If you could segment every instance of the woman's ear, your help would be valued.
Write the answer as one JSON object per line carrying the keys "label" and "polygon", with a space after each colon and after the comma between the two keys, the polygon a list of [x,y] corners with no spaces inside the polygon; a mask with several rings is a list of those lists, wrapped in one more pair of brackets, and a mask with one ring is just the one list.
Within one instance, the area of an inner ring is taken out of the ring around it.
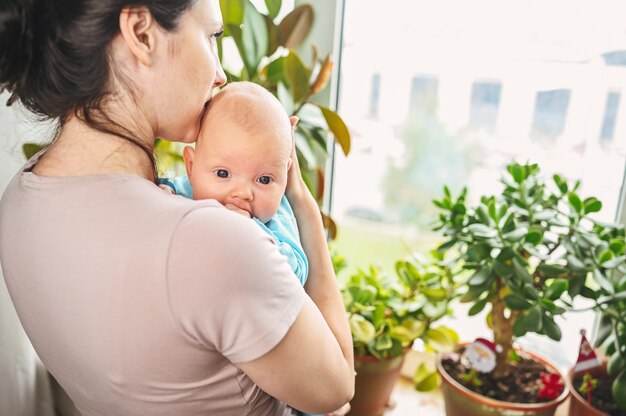
{"label": "woman's ear", "polygon": [[188,178],[191,182],[192,174],[193,161],[195,154],[195,150],[194,148],[190,146],[186,146],[183,150],[183,156],[185,163],[186,170]]}
{"label": "woman's ear", "polygon": [[119,22],[121,35],[133,56],[144,65],[149,66],[152,64],[152,54],[155,49],[155,39],[156,41],[155,31],[158,30],[158,25],[147,7],[133,7],[129,6],[123,8],[120,13]]}

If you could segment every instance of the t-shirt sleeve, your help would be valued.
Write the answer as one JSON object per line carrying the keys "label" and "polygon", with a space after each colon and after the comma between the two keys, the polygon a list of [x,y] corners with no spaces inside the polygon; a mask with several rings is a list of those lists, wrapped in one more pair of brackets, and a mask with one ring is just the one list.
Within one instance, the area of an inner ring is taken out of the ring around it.
{"label": "t-shirt sleeve", "polygon": [[295,320],[303,305],[306,294],[271,238],[250,220],[236,213],[217,207],[205,207],[189,212],[180,222],[172,237],[168,258],[167,273],[167,285],[170,307],[174,318],[187,338],[203,347],[218,351],[233,363],[251,361],[264,355],[281,341]]}

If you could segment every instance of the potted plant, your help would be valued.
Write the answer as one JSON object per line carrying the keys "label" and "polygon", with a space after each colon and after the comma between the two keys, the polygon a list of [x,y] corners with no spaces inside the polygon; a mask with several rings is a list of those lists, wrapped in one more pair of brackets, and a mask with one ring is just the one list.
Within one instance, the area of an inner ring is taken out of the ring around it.
{"label": "potted plant", "polygon": [[[397,381],[406,354],[416,339],[421,338],[429,348],[438,351],[452,348],[458,339],[454,332],[444,326],[432,327],[433,323],[448,313],[448,303],[452,287],[446,269],[435,263],[424,265],[415,260],[401,260],[396,263],[397,276],[393,279],[386,276],[376,267],[371,267],[367,270],[360,270],[348,278],[341,288],[353,338],[355,356],[356,382],[355,395],[351,403],[353,414],[366,416],[383,414],[388,404],[391,393]],[[416,372],[414,381],[418,390],[428,390],[438,386],[438,375],[423,363]]]}
{"label": "potted plant", "polygon": [[[441,231],[447,240],[438,249],[444,252],[453,252],[463,273],[457,277],[458,289],[462,292],[461,301],[471,303],[469,314],[474,316],[489,306],[487,320],[493,331],[494,352],[493,369],[484,373],[470,369],[461,354],[442,358],[437,362],[444,381],[444,394],[448,414],[477,415],[506,414],[511,410],[527,414],[553,414],[556,408],[567,396],[564,381],[555,366],[535,355],[513,348],[514,339],[530,332],[545,335],[554,340],[561,339],[561,331],[555,318],[572,308],[572,301],[579,296],[594,298],[593,290],[587,286],[587,277],[601,273],[601,260],[608,260],[610,254],[602,254],[601,243],[604,236],[590,215],[600,210],[603,204],[595,197],[583,199],[577,193],[580,182],[571,183],[555,174],[550,182],[541,176],[538,164],[509,164],[502,179],[504,189],[500,196],[482,196],[476,206],[467,206],[465,188],[455,199],[446,186],[443,199],[433,201],[440,210],[439,221],[435,229]],[[534,373],[533,377],[524,377],[530,367]]]}
{"label": "potted plant", "polygon": [[601,240],[596,246],[596,256],[593,260],[598,266],[594,271],[595,288],[590,294],[595,302],[593,308],[601,314],[595,343],[597,347],[601,347],[607,358],[597,366],[589,368],[579,362],[568,374],[568,385],[572,396],[569,412],[570,416],[597,416],[606,415],[619,416],[626,415],[626,266],[624,226],[615,224],[596,224],[596,231]]}

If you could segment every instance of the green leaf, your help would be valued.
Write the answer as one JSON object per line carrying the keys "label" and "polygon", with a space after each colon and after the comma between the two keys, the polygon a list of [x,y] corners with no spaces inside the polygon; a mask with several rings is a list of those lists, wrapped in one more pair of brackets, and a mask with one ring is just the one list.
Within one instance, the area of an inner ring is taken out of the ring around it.
{"label": "green leaf", "polygon": [[470,246],[467,251],[467,256],[470,261],[475,262],[479,262],[489,257],[490,257],[491,248],[488,244],[484,243],[477,243]]}
{"label": "green leaf", "polygon": [[335,141],[339,144],[345,156],[349,155],[351,143],[351,136],[347,127],[341,117],[335,112],[324,106],[318,105],[327,123],[329,128],[335,137]]}
{"label": "green leaf", "polygon": [[44,146],[39,144],[33,143],[24,143],[22,147],[22,150],[24,155],[27,160],[31,158],[40,151],[44,148]]}
{"label": "green leaf", "polygon": [[426,364],[422,362],[415,372],[413,379],[414,384],[416,390],[420,392],[426,392],[431,391],[435,389],[439,386],[440,382],[440,377],[437,371],[430,369]]}
{"label": "green leaf", "polygon": [[560,276],[565,274],[569,271],[566,268],[559,265],[542,263],[537,267],[537,271],[544,277],[548,278]]}
{"label": "green leaf", "polygon": [[597,269],[593,269],[593,277],[596,282],[600,285],[600,287],[610,294],[615,294],[615,290],[613,286],[609,280],[604,276],[604,274]]}
{"label": "green leaf", "polygon": [[512,310],[524,310],[530,308],[531,304],[524,298],[517,294],[513,293],[504,297],[504,302],[507,307]]}
{"label": "green leaf", "polygon": [[513,260],[513,267],[515,275],[523,282],[526,283],[532,283],[533,280],[531,275],[528,271],[526,267],[527,266],[523,264],[521,260],[516,257]]}
{"label": "green leaf", "polygon": [[276,18],[278,14],[280,11],[282,4],[282,0],[265,0],[265,3],[268,10],[269,15],[272,19]]}
{"label": "green leaf", "polygon": [[247,0],[220,0],[220,8],[221,8],[223,23],[224,21],[225,36],[231,36],[231,33],[228,26],[233,26],[238,27],[242,24],[244,17],[244,10]]}
{"label": "green leaf", "polygon": [[265,75],[269,83],[273,84],[277,84],[280,82],[288,82],[285,74],[284,67],[286,57],[282,56],[270,62],[264,69]]}
{"label": "green leaf", "polygon": [[468,281],[469,285],[474,286],[481,286],[488,282],[492,276],[491,275],[492,270],[490,266],[485,266],[473,274]]}
{"label": "green leaf", "polygon": [[294,50],[305,40],[309,33],[313,24],[314,14],[313,8],[308,4],[302,4],[291,11],[279,24],[278,29],[280,45],[288,49]]}
{"label": "green leaf", "polygon": [[445,300],[447,296],[447,291],[443,288],[424,288],[426,289],[422,289],[421,293],[428,298],[436,301]]}
{"label": "green leaf", "polygon": [[504,239],[510,242],[516,242],[520,240],[525,237],[528,231],[529,230],[525,227],[521,227],[514,230],[503,235]]}
{"label": "green leaf", "polygon": [[483,224],[479,223],[474,223],[476,224],[471,224],[467,226],[467,231],[472,234],[478,237],[487,238],[493,238],[497,236],[497,231]]}
{"label": "green leaf", "polygon": [[525,335],[528,331],[526,325],[526,315],[519,315],[515,321],[513,325],[513,332],[516,337],[520,337]]}
{"label": "green leaf", "polygon": [[513,272],[513,267],[505,263],[503,263],[498,260],[494,262],[494,270],[495,274],[499,276],[504,278],[508,278],[512,276],[514,271]]}
{"label": "green leaf", "polygon": [[526,284],[523,289],[523,292],[525,296],[529,299],[534,300],[538,300],[540,297],[539,293],[536,288],[535,288],[530,284]]}
{"label": "green leaf", "polygon": [[488,301],[488,297],[485,297],[485,298],[476,302],[470,309],[468,313],[469,316],[473,316],[479,313],[483,310],[486,305]]}
{"label": "green leaf", "polygon": [[583,262],[573,255],[571,255],[571,254],[567,256],[567,261],[569,266],[574,269],[576,270],[580,270],[581,271],[586,270],[586,268]]}
{"label": "green leaf", "polygon": [[241,28],[241,41],[243,49],[240,49],[242,59],[249,75],[251,79],[257,74],[259,65],[262,59],[266,54],[268,50],[268,34],[264,16],[258,12],[256,8],[251,3],[247,3],[244,12],[244,19]]}
{"label": "green leaf", "polygon": [[432,347],[436,351],[450,351],[454,348],[455,344],[455,340],[449,335],[448,331],[442,330],[438,328],[430,328],[426,333],[423,338],[425,343]]}
{"label": "green leaf", "polygon": [[536,231],[531,231],[526,235],[525,240],[526,242],[535,245],[541,242],[542,238],[542,234]]}
{"label": "green leaf", "polygon": [[279,46],[278,35],[278,28],[271,16],[263,15],[266,26],[268,39],[268,48],[266,54],[267,58],[271,56],[275,53]]}
{"label": "green leaf", "polygon": [[510,247],[504,247],[500,252],[497,257],[496,259],[501,262],[506,262],[507,260],[511,260],[515,255],[515,254],[514,250]]}
{"label": "green leaf", "polygon": [[568,200],[570,205],[574,210],[575,212],[579,213],[581,212],[583,208],[583,204],[580,198],[577,194],[573,192],[569,192],[568,195]]}
{"label": "green leaf", "polygon": [[555,279],[547,288],[544,293],[545,297],[551,300],[555,300],[559,298],[562,294],[564,292],[568,289],[568,281],[564,279]]}
{"label": "green leaf", "polygon": [[598,212],[602,209],[602,205],[601,201],[600,201],[594,197],[591,197],[584,200],[584,213],[587,214],[591,213]]}
{"label": "green leaf", "polygon": [[294,103],[299,103],[306,98],[309,92],[309,83],[310,71],[303,63],[300,57],[294,52],[290,52],[285,61],[284,65],[284,69],[288,82],[289,87]]}
{"label": "green leaf", "polygon": [[390,336],[386,334],[376,340],[375,347],[378,351],[389,349],[393,346],[393,342]]}
{"label": "green leaf", "polygon": [[542,316],[543,314],[541,308],[538,306],[534,306],[527,313],[525,322],[527,331],[534,332],[539,332],[542,327]]}
{"label": "green leaf", "polygon": [[568,190],[568,186],[566,181],[560,176],[556,173],[553,177],[555,183],[561,192],[561,193],[565,194]]}
{"label": "green leaf", "polygon": [[366,320],[362,315],[355,314],[350,317],[349,322],[352,335],[355,341],[361,342],[367,344],[373,340],[375,336],[375,329],[372,323]]}
{"label": "green leaf", "polygon": [[520,184],[524,179],[524,172],[522,167],[518,164],[513,164],[509,169],[516,183]]}
{"label": "green leaf", "polygon": [[560,341],[561,337],[561,330],[551,317],[547,315],[543,315],[543,326],[542,330],[548,337],[556,341]]}

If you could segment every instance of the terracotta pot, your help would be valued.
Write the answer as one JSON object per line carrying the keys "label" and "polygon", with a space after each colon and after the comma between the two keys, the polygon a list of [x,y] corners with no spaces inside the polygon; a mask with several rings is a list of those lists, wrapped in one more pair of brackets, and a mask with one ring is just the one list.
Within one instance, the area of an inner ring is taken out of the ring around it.
{"label": "terracotta pot", "polygon": [[355,356],[355,369],[357,373],[355,383],[355,394],[350,403],[351,407],[350,415],[359,416],[378,416],[382,415],[388,406],[389,400],[393,389],[399,377],[401,368],[408,349],[404,354],[400,356],[381,361],[372,356]]}
{"label": "terracotta pot", "polygon": [[[442,388],[447,416],[553,416],[557,408],[567,397],[569,393],[566,387],[563,392],[558,398],[553,401],[535,404],[526,404],[506,402],[493,399],[480,395],[470,390],[451,377],[444,369],[441,362],[442,356],[437,356],[437,368],[442,378]],[[560,374],[556,366],[547,360],[529,352],[523,352],[535,360],[541,363],[551,370]]]}
{"label": "terracotta pot", "polygon": [[569,410],[568,416],[609,416],[605,413],[596,409],[579,394],[573,383],[576,378],[582,375],[586,372],[588,372],[595,378],[603,378],[608,377],[607,370],[607,364],[605,361],[603,364],[589,369],[576,371],[572,368],[568,373],[567,381],[567,385],[571,395]]}

